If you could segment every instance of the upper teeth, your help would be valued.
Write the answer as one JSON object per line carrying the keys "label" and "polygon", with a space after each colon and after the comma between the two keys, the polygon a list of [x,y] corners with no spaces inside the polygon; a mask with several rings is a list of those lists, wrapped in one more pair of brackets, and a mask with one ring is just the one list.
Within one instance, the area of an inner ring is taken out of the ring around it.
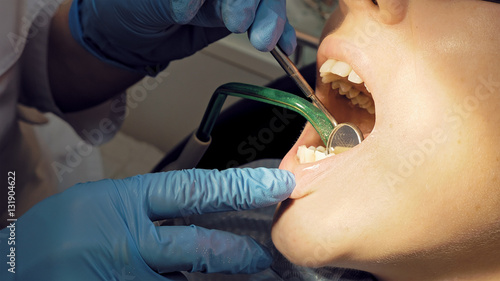
{"label": "upper teeth", "polygon": [[359,84],[363,83],[364,81],[359,77],[357,73],[352,70],[349,75],[348,80],[354,83]]}
{"label": "upper teeth", "polygon": [[[323,83],[332,83],[332,89],[339,89],[339,93],[345,96],[351,100],[352,104],[357,105],[361,108],[366,109],[369,113],[374,114],[375,110],[373,99],[362,92],[353,87],[354,86],[341,78],[347,78],[347,80],[354,84],[361,84],[364,82],[348,63],[332,59],[328,59],[320,68],[320,74]],[[365,88],[368,90],[365,84]]]}
{"label": "upper teeth", "polygon": [[332,59],[328,59],[322,66],[320,69],[321,78],[327,76],[330,74],[334,74],[344,78],[347,77],[349,81],[356,84],[360,84],[364,82],[355,71],[354,71],[350,65],[345,62],[339,61]]}

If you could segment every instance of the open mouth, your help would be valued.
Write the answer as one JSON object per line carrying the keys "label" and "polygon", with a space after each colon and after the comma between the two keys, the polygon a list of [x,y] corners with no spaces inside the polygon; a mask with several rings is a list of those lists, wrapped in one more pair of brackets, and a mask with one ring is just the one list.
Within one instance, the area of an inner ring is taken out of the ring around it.
{"label": "open mouth", "polygon": [[[343,61],[329,58],[321,66],[319,72],[320,76],[317,83],[317,94],[323,102],[332,115],[336,118],[339,123],[348,122],[352,123],[358,126],[363,133],[364,137],[367,138],[373,129],[375,121],[375,103],[369,89],[362,78],[356,72],[351,65]],[[319,135],[316,140],[310,141],[314,138],[309,137],[307,142],[301,143],[299,139],[296,155],[299,164],[306,164],[322,160],[349,150],[345,148],[336,148],[327,152],[324,146],[318,145]],[[303,133],[312,134],[316,134],[306,129]]]}

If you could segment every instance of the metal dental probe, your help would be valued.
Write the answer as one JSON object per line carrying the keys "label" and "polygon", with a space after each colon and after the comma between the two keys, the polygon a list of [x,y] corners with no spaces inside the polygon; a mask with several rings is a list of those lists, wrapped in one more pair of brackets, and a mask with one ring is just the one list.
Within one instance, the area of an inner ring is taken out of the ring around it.
{"label": "metal dental probe", "polygon": [[281,49],[277,46],[270,52],[291,79],[292,78],[297,85],[300,89],[306,96],[306,97],[311,99],[316,106],[324,113],[335,127],[337,126],[337,122],[322,103],[317,97],[314,93],[313,89],[310,86],[300,73],[298,69],[295,65]]}
{"label": "metal dental probe", "polygon": [[313,90],[305,80],[295,65],[281,49],[277,46],[270,52],[291,79],[292,78],[303,93],[325,114],[332,124],[334,128],[329,137],[326,151],[328,155],[331,148],[335,149],[337,147],[351,148],[362,142],[363,138],[362,133],[357,126],[351,123],[343,123],[339,124],[317,97]]}

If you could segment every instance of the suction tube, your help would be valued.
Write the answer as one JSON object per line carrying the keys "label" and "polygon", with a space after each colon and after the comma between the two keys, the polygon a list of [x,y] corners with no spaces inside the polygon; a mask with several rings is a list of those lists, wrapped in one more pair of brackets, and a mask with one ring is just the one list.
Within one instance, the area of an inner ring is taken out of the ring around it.
{"label": "suction tube", "polygon": [[329,121],[328,117],[310,102],[293,94],[269,88],[247,84],[239,83],[229,83],[221,86],[215,91],[208,105],[200,125],[196,133],[196,137],[202,142],[206,142],[210,141],[210,136],[216,121],[220,113],[227,96],[234,96],[266,103],[285,108],[298,113],[308,120],[318,133],[326,146],[331,132],[334,128],[333,124]]}

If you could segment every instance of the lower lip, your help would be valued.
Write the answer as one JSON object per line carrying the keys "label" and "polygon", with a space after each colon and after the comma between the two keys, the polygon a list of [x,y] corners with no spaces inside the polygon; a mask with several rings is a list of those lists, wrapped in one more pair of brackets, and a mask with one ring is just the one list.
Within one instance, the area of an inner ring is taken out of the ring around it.
{"label": "lower lip", "polygon": [[[312,193],[314,191],[310,189],[311,185],[307,183],[309,183],[310,182],[306,180],[303,184],[298,183],[296,187],[292,193],[290,197],[290,199],[299,199],[308,195]],[[305,173],[307,174],[314,173],[320,169],[321,165],[320,163],[311,163],[310,166],[300,169],[300,174]]]}
{"label": "lower lip", "polygon": [[296,181],[296,186],[289,199],[299,199],[304,197],[314,192],[315,191],[311,189],[316,185],[311,184],[332,165],[332,161],[335,156],[315,162],[304,164],[299,163],[298,157],[296,155],[298,146],[300,146],[303,142],[299,140],[284,158],[281,165],[280,164],[280,169],[290,170],[295,175]]}
{"label": "lower lip", "polygon": [[350,163],[359,156],[366,144],[370,142],[371,138],[366,139],[359,145],[347,151],[319,161],[305,164],[300,164],[297,156],[296,155],[298,146],[309,142],[303,140],[302,135],[294,146],[285,157],[280,168],[291,171],[295,175],[296,181],[296,186],[289,199],[299,199],[307,196],[313,193],[321,184],[313,184],[325,179],[325,175],[331,175],[332,170],[336,171],[343,170]]}

